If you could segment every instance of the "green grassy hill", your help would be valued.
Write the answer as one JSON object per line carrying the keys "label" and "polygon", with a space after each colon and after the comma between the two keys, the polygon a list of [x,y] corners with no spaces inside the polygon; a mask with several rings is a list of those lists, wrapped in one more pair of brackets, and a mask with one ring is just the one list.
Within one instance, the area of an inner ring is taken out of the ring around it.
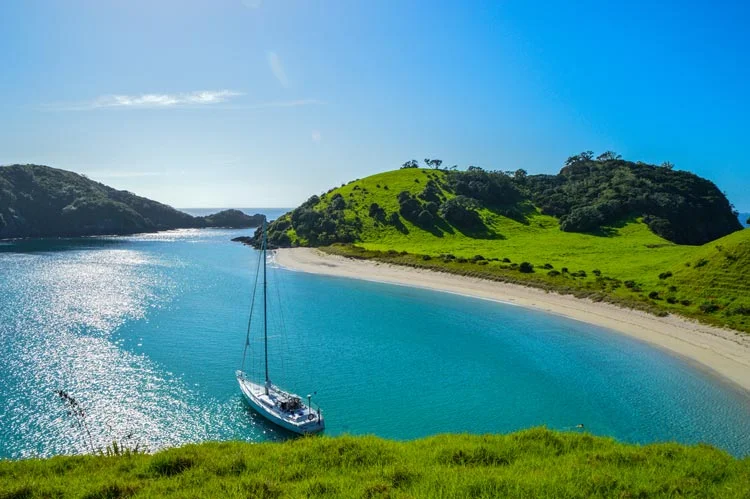
{"label": "green grassy hill", "polygon": [[[416,217],[406,217],[398,194],[406,192],[426,206],[425,193],[429,184],[442,207],[458,196],[450,179],[451,172],[411,168],[387,172],[354,181],[314,198],[270,225],[269,236],[273,244],[284,246],[328,246],[328,251],[364,258],[375,258],[391,262],[532,285],[638,308],[661,314],[671,312],[744,331],[750,331],[750,230],[740,230],[700,246],[677,244],[659,235],[640,217],[632,216],[587,232],[561,231],[561,219],[541,212],[527,196],[521,196],[506,205],[473,204],[472,210],[480,221],[468,229],[447,221],[442,208],[434,215],[432,224],[424,224]],[[737,219],[729,212],[734,224]]]}
{"label": "green grassy hill", "polygon": [[683,446],[675,444],[629,445],[585,434],[560,433],[538,428],[507,435],[442,435],[409,442],[388,441],[372,437],[305,438],[279,443],[252,444],[232,442],[191,445],[150,455],[56,457],[46,460],[0,461],[0,498],[72,497],[89,498],[160,497],[404,497],[475,497],[562,498],[615,497],[619,498],[684,497],[738,498],[750,496],[750,459],[739,460],[708,446]]}

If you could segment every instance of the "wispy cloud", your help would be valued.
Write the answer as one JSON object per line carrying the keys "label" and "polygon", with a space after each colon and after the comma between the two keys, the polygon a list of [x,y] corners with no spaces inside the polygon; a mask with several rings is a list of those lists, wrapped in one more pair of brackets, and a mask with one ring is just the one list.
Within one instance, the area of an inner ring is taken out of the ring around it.
{"label": "wispy cloud", "polygon": [[321,133],[319,130],[313,130],[311,133],[311,137],[313,142],[317,143],[321,143],[320,142],[322,138]]}
{"label": "wispy cloud", "polygon": [[272,101],[244,104],[228,103],[230,97],[244,95],[238,92],[220,91],[228,93],[210,92],[196,92],[188,94],[143,94],[134,96],[118,95],[103,96],[92,101],[80,103],[57,104],[45,105],[39,109],[46,111],[90,111],[112,109],[171,109],[183,107],[188,108],[207,108],[225,110],[258,110],[272,108],[293,108],[314,105],[325,105],[325,101],[310,98],[281,101]]}
{"label": "wispy cloud", "polygon": [[272,72],[275,77],[284,88],[289,88],[289,82],[287,77],[282,63],[278,55],[273,51],[267,52],[267,57],[268,63]]}
{"label": "wispy cloud", "polygon": [[224,103],[235,97],[243,95],[243,93],[230,90],[207,90],[182,93],[148,93],[132,95],[118,94],[110,94],[101,96],[91,101],[72,103],[55,104],[44,106],[47,110],[70,111],[105,109],[149,109],[209,106]]}
{"label": "wispy cloud", "polygon": [[229,90],[219,90],[217,91],[198,91],[186,93],[168,94],[113,95],[107,95],[100,97],[90,104],[95,108],[118,107],[169,107],[191,105],[205,105],[216,104],[225,102],[231,98],[242,95],[242,93]]}

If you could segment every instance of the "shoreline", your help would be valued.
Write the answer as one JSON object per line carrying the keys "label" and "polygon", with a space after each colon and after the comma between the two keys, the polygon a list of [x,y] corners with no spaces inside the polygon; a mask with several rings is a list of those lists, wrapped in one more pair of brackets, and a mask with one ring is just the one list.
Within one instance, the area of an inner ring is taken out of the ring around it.
{"label": "shoreline", "polygon": [[602,302],[596,302],[525,286],[402,266],[367,260],[358,260],[325,253],[313,248],[276,249],[273,256],[277,264],[287,269],[316,274],[357,279],[445,292],[519,306],[558,315],[608,329],[638,339],[676,355],[718,376],[750,396],[750,336],[736,331],[709,326],[673,315],[660,317]]}

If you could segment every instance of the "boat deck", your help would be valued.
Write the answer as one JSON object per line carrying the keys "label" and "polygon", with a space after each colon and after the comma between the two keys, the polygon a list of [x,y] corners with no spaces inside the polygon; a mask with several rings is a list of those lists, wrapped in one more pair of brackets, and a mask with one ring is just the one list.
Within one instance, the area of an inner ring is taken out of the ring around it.
{"label": "boat deck", "polygon": [[[323,416],[317,411],[313,410],[301,401],[302,397],[286,392],[271,384],[267,394],[264,386],[246,379],[243,374],[238,372],[237,377],[241,390],[249,404],[258,412],[271,421],[293,432],[303,434],[322,432],[325,426]],[[281,405],[293,397],[300,398],[300,406],[292,410],[284,410]]]}

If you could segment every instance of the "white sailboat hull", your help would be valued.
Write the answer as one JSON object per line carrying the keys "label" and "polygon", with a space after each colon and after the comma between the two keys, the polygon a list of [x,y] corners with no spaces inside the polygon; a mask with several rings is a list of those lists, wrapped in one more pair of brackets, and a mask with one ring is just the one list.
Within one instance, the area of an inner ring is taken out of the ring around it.
{"label": "white sailboat hull", "polygon": [[286,397],[294,394],[287,394],[270,383],[267,394],[265,386],[253,382],[246,378],[243,372],[237,371],[237,378],[242,394],[249,405],[258,413],[271,422],[289,431],[302,435],[318,433],[324,430],[325,422],[322,415],[303,404],[294,410],[282,410],[280,403]]}

